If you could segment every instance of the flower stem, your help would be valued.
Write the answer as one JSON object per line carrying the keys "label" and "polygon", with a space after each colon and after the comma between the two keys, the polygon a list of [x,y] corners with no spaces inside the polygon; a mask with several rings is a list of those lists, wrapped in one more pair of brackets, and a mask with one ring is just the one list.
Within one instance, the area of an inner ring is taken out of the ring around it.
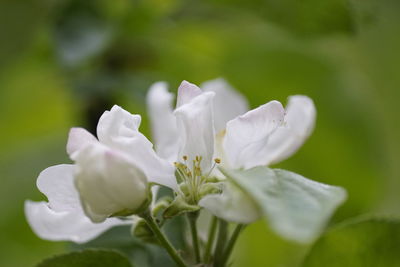
{"label": "flower stem", "polygon": [[204,259],[204,263],[208,263],[210,260],[210,256],[213,244],[214,244],[214,241],[217,228],[217,224],[218,220],[217,217],[214,216],[213,215],[210,224],[210,225],[207,242],[205,250]]}
{"label": "flower stem", "polygon": [[228,224],[225,220],[219,219],[218,236],[217,242],[214,253],[214,258],[215,258],[214,262],[214,266],[217,267],[223,267],[222,256],[225,248],[225,244],[227,240],[228,230]]}
{"label": "flower stem", "polygon": [[183,260],[180,256],[167,238],[161,230],[157,224],[149,211],[142,213],[143,220],[144,218],[148,225],[156,236],[161,244],[167,251],[168,253],[178,266],[183,267],[187,267]]}
{"label": "flower stem", "polygon": [[240,224],[238,224],[235,229],[231,236],[227,246],[224,251],[223,255],[221,259],[222,266],[224,266],[229,259],[230,255],[237,240],[240,233],[245,226],[246,225]]}
{"label": "flower stem", "polygon": [[199,214],[198,212],[190,212],[192,213],[187,213],[187,217],[190,225],[191,230],[192,240],[195,256],[195,259],[196,263],[200,263],[201,259],[200,252],[198,237],[198,234],[196,222]]}

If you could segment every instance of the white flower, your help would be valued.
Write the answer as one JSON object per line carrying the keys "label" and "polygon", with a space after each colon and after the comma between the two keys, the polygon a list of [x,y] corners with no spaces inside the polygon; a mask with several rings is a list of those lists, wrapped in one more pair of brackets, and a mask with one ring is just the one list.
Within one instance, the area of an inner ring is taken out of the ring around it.
{"label": "white flower", "polygon": [[[183,81],[178,89],[177,103],[176,107],[180,115],[182,123],[181,127],[184,127],[183,121],[184,117],[191,116],[196,112],[203,113],[207,120],[202,122],[209,125],[200,125],[197,119],[194,123],[199,127],[206,128],[203,133],[207,135],[214,132],[213,128],[210,124],[214,126],[216,134],[225,129],[226,123],[230,120],[244,113],[248,110],[248,105],[246,99],[238,93],[223,79],[216,79],[202,84],[203,91],[196,85]],[[153,140],[158,155],[171,161],[177,161],[179,148],[185,142],[183,133],[178,130],[177,121],[173,107],[174,95],[168,91],[166,82],[157,82],[151,86],[148,92],[147,101],[148,111],[152,128]],[[202,99],[208,99],[209,103],[204,103],[193,104],[192,101],[200,101],[195,99],[198,95],[207,94]],[[192,112],[188,107],[181,107],[186,105],[197,105],[196,110]],[[213,96],[206,92],[214,92]],[[205,140],[205,142],[215,142],[211,140]],[[202,134],[197,133],[193,134],[198,136]],[[192,113],[186,115],[184,113]],[[189,124],[186,128],[190,128]]]}
{"label": "white flower", "polygon": [[133,213],[146,204],[149,199],[148,190],[148,182],[164,185],[176,189],[173,165],[158,157],[153,150],[152,145],[138,130],[141,120],[140,116],[132,114],[115,105],[110,111],[106,111],[100,119],[97,129],[98,140],[83,128],[72,128],[70,132],[67,147],[67,152],[76,165],[59,165],[48,168],[41,173],[37,181],[38,189],[47,196],[49,203],[26,201],[25,210],[28,221],[35,233],[43,239],[54,240],[70,240],[79,243],[89,241],[114,225],[129,223],[115,218],[107,218],[113,215],[125,215]]}
{"label": "white flower", "polygon": [[[157,83],[150,88],[147,100],[157,152],[160,156],[177,161],[182,161],[182,157],[187,156],[190,162],[198,157],[202,158],[201,165],[202,173],[206,174],[211,168],[213,158],[221,158],[224,168],[247,169],[257,166],[263,166],[277,163],[289,157],[297,151],[311,133],[314,127],[316,113],[314,105],[310,98],[298,95],[290,97],[286,109],[277,101],[271,101],[255,109],[247,111],[247,103],[243,96],[234,91],[224,80],[218,79],[204,83],[203,91],[198,87],[185,81],[178,88],[177,106],[174,112],[172,108],[173,96],[168,92],[166,83]],[[200,200],[199,204],[209,210],[216,215],[229,220],[247,223],[256,219],[259,215],[254,205],[241,203],[248,209],[238,212],[232,205],[233,197],[237,192],[229,192],[229,186],[227,186],[224,193],[217,195],[209,195]]]}
{"label": "white flower", "polygon": [[45,201],[35,202],[29,200],[25,201],[25,212],[28,222],[35,233],[43,239],[55,241],[72,241],[78,243],[84,243],[96,237],[113,226],[129,223],[115,218],[108,218],[104,223],[95,224],[85,215],[80,203],[79,195],[74,186],[74,179],[73,175],[75,167],[72,165],[63,164],[50,167],[41,172],[37,180],[37,186],[41,192],[47,196],[49,202],[47,204]]}

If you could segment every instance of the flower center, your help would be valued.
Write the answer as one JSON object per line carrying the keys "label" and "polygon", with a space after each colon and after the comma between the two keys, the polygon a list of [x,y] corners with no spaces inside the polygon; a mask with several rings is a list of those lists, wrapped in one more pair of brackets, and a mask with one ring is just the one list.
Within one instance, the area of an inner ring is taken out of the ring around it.
{"label": "flower center", "polygon": [[214,163],[210,170],[205,174],[203,174],[201,167],[202,156],[197,156],[190,163],[187,156],[182,156],[183,162],[175,162],[177,180],[180,185],[180,192],[187,202],[191,204],[197,204],[200,199],[202,194],[201,192],[202,186],[206,184],[215,166],[221,162],[219,158],[214,159]]}

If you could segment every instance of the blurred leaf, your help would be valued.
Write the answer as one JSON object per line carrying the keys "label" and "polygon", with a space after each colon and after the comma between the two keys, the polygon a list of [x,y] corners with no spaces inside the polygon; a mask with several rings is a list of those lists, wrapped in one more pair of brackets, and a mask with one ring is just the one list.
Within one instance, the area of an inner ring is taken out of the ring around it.
{"label": "blurred leaf", "polygon": [[79,250],[91,248],[102,249],[115,249],[122,253],[131,259],[134,264],[140,266],[146,266],[148,260],[147,250],[144,243],[142,243],[137,239],[133,238],[130,233],[130,226],[119,226],[111,229],[106,232],[97,238],[89,242],[83,244],[79,244],[71,243],[71,248],[74,250]]}
{"label": "blurred leaf", "polygon": [[90,250],[85,250],[77,252],[73,252],[53,257],[45,260],[36,266],[39,267],[68,267],[72,266],[77,267],[87,267],[91,266],[102,267],[107,267],[111,266],[116,267],[132,267],[128,259],[121,254],[117,252],[110,250],[96,250],[92,249]]}
{"label": "blurred leaf", "polygon": [[271,227],[279,234],[288,239],[306,243],[311,241],[321,233],[326,223],[335,210],[346,198],[346,191],[342,188],[323,184],[309,180],[297,174],[285,170],[275,169],[270,169],[266,167],[256,167],[248,170],[231,170],[223,169],[223,173],[228,177],[256,202],[266,217]]}
{"label": "blurred leaf", "polygon": [[309,267],[317,267],[321,266],[338,267],[346,266],[357,267],[376,266],[393,267],[400,266],[400,260],[399,256],[400,246],[400,220],[376,219],[362,219],[344,224],[333,229],[320,238],[311,249],[302,266]]}
{"label": "blurred leaf", "polygon": [[0,3],[0,70],[12,63],[15,59],[20,58],[33,42],[40,29],[43,27],[50,12],[51,8],[54,8],[55,1],[37,0],[2,0]]}
{"label": "blurred leaf", "polygon": [[[279,25],[298,35],[311,36],[315,36],[326,35],[334,33],[353,33],[354,27],[349,6],[347,0],[326,0],[322,1],[314,0],[305,0],[301,1],[295,0],[287,0],[283,1],[277,0],[251,0],[247,1],[235,0],[224,0],[221,2],[229,3],[229,6],[235,6],[239,9],[245,9],[255,15],[260,15],[266,20]],[[226,3],[222,8],[226,8]],[[218,2],[214,0],[211,2]]]}
{"label": "blurred leaf", "polygon": [[85,2],[77,1],[72,1],[63,11],[63,12],[59,17],[55,29],[56,50],[60,58],[62,63],[70,67],[75,67],[86,62],[87,61],[104,50],[111,37],[112,29],[105,18],[100,14],[99,7],[90,1]]}
{"label": "blurred leaf", "polygon": [[[145,267],[156,266],[175,267],[174,263],[166,252],[165,249],[159,246],[146,243],[139,239],[132,236],[130,226],[119,226],[111,229],[94,240],[84,244],[76,244],[72,243],[71,249],[78,250],[91,248],[102,249],[113,249],[118,251],[130,259],[135,266]],[[183,249],[183,242],[182,240],[185,233],[180,229],[183,229],[181,218],[178,217],[165,223],[163,230],[177,249]]]}

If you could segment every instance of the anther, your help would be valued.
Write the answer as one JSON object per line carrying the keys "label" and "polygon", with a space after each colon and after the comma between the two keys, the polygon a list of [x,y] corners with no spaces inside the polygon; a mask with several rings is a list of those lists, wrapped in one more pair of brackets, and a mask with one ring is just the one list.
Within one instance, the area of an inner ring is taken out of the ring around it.
{"label": "anther", "polygon": [[221,159],[217,158],[214,159],[214,160],[216,164],[220,164],[221,163]]}

